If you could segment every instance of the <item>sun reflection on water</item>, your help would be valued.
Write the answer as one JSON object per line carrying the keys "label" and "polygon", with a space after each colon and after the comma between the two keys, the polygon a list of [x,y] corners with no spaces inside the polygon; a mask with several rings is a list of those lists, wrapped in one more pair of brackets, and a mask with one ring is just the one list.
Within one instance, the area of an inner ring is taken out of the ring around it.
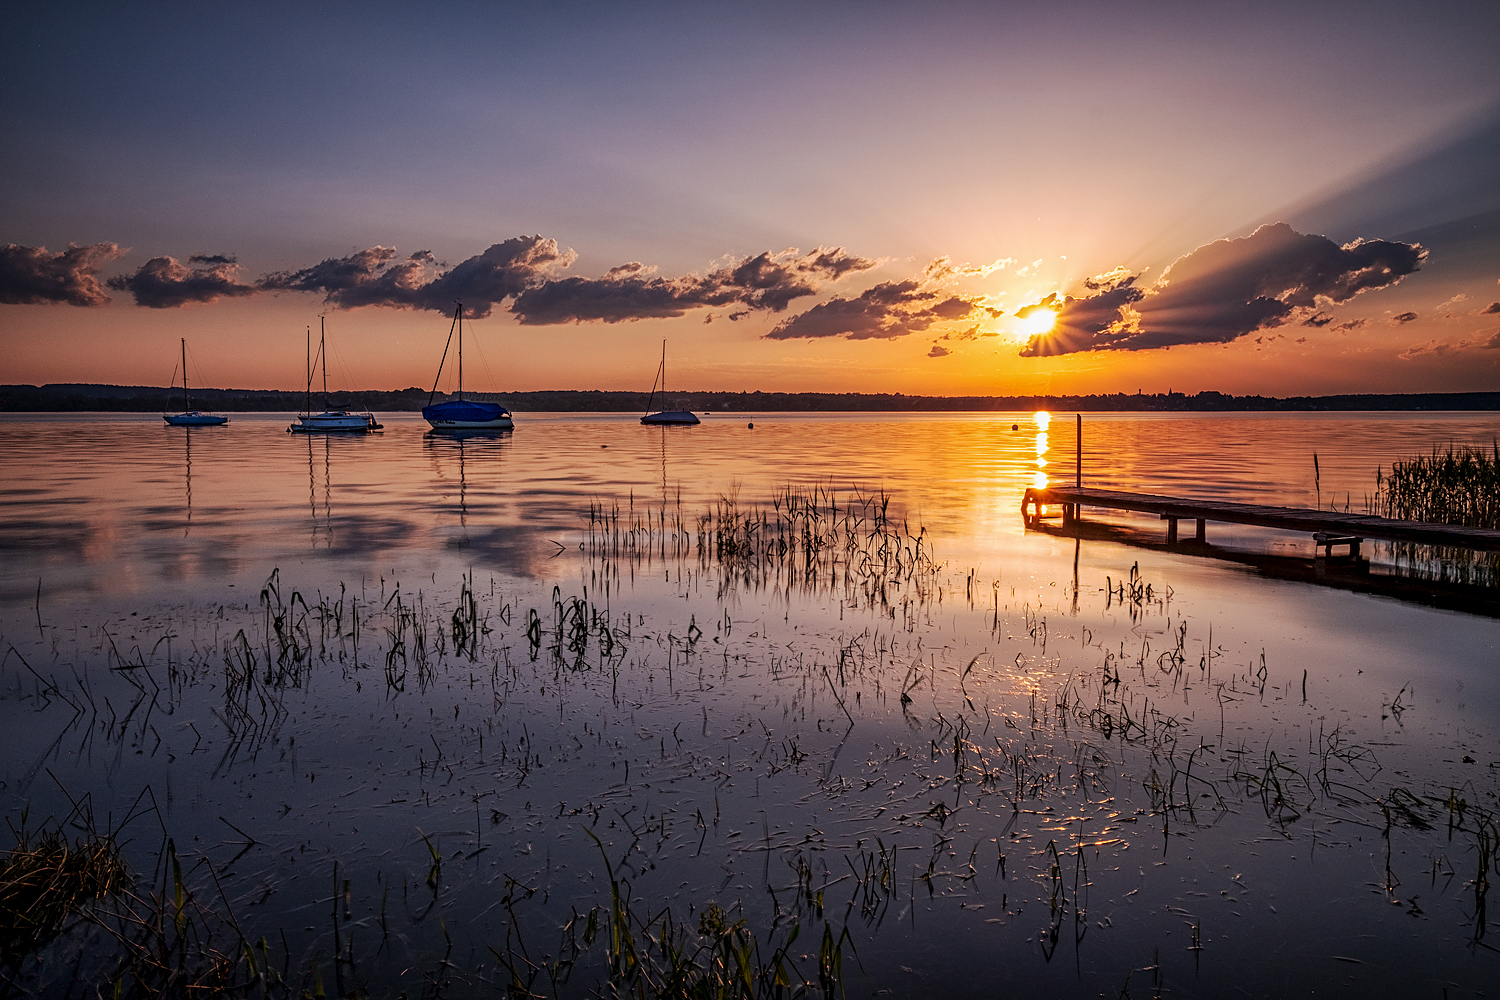
{"label": "sun reflection on water", "polygon": [[1036,464],[1037,470],[1034,474],[1032,486],[1037,489],[1044,489],[1048,487],[1049,481],[1045,470],[1047,465],[1047,454],[1049,447],[1049,438],[1048,431],[1051,420],[1051,414],[1047,411],[1038,411],[1033,416],[1033,421],[1037,428],[1035,443]]}

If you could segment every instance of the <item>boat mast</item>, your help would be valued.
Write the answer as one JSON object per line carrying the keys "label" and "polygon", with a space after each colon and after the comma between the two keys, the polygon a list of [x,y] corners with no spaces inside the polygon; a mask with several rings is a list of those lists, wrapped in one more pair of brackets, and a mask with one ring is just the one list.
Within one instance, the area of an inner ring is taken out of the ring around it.
{"label": "boat mast", "polygon": [[458,400],[462,402],[462,376],[463,372],[462,363],[462,344],[463,340],[462,319],[462,305],[459,301],[456,305],[458,333],[458,387],[457,392]]}
{"label": "boat mast", "polygon": [[312,373],[311,368],[310,325],[306,327],[306,403],[305,412],[310,415],[311,413],[311,399],[310,390]]}
{"label": "boat mast", "polygon": [[184,413],[189,411],[188,379],[186,367],[185,338],[181,338],[182,352],[183,375],[184,381]]}
{"label": "boat mast", "polygon": [[320,355],[322,371],[323,390],[325,411],[330,409],[328,397],[326,374],[326,337],[324,325],[324,317],[320,316]]}

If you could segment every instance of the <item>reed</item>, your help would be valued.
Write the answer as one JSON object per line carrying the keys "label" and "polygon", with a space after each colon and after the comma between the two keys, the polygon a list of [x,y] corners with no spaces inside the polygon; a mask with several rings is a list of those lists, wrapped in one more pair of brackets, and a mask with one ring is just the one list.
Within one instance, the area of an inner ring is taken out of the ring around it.
{"label": "reed", "polygon": [[1481,448],[1462,446],[1394,463],[1388,477],[1377,469],[1377,491],[1373,502],[1374,512],[1386,517],[1490,529],[1500,528],[1500,443],[1493,443],[1489,454]]}
{"label": "reed", "polygon": [[11,829],[18,842],[0,864],[0,959],[13,982],[27,957],[45,947],[99,901],[123,891],[129,880],[119,848],[114,837],[90,832],[71,840],[61,827],[37,832],[27,831],[24,821],[19,829]]}

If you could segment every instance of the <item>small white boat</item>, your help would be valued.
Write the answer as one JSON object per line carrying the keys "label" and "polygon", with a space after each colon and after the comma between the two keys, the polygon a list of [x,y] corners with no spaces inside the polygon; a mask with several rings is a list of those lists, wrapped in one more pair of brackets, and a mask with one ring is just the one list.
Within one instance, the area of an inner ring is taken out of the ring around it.
{"label": "small white boat", "polygon": [[290,425],[288,431],[295,433],[326,432],[353,432],[360,433],[382,429],[382,425],[376,422],[372,414],[367,412],[359,413],[343,410],[330,410],[315,414],[305,414],[297,416],[299,423]]}
{"label": "small white boat", "polygon": [[226,424],[230,418],[223,415],[203,412],[190,407],[187,379],[187,368],[185,344],[185,338],[181,339],[184,402],[184,411],[176,414],[163,414],[164,421],[170,426],[216,426]]}
{"label": "small white boat", "polygon": [[681,410],[673,411],[665,410],[653,413],[650,411],[659,383],[665,403],[666,396],[665,387],[665,357],[666,343],[664,339],[661,360],[648,402],[648,413],[640,418],[641,423],[647,425],[672,425],[681,426],[696,425],[700,423],[699,418],[690,411]]}
{"label": "small white boat", "polygon": [[[372,413],[325,409],[323,413],[311,413],[311,385],[314,360],[311,350],[309,327],[307,353],[307,411],[297,417],[298,422],[290,425],[287,430],[292,433],[366,433],[382,429],[382,425],[377,422]],[[324,399],[327,406],[326,343],[326,333],[320,316],[320,341],[319,356],[321,360]]]}
{"label": "small white boat", "polygon": [[[435,431],[450,432],[477,430],[512,430],[514,425],[510,411],[498,404],[464,399],[462,384],[462,303],[456,306],[454,319],[429,399],[429,404],[422,409],[423,416]],[[455,328],[458,335],[458,377],[457,398],[436,404],[432,403],[446,358],[448,347],[452,344]]]}

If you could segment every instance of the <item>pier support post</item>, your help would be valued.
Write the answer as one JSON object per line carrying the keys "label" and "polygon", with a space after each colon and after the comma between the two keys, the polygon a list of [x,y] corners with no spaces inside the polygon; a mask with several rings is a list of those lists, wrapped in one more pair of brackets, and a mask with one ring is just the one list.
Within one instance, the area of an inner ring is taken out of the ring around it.
{"label": "pier support post", "polygon": [[1196,519],[1195,541],[1199,543],[1206,543],[1206,520],[1202,518]]}
{"label": "pier support post", "polygon": [[1178,541],[1178,519],[1175,517],[1170,517],[1166,515],[1161,516],[1168,521],[1166,543],[1169,547],[1176,545]]}

